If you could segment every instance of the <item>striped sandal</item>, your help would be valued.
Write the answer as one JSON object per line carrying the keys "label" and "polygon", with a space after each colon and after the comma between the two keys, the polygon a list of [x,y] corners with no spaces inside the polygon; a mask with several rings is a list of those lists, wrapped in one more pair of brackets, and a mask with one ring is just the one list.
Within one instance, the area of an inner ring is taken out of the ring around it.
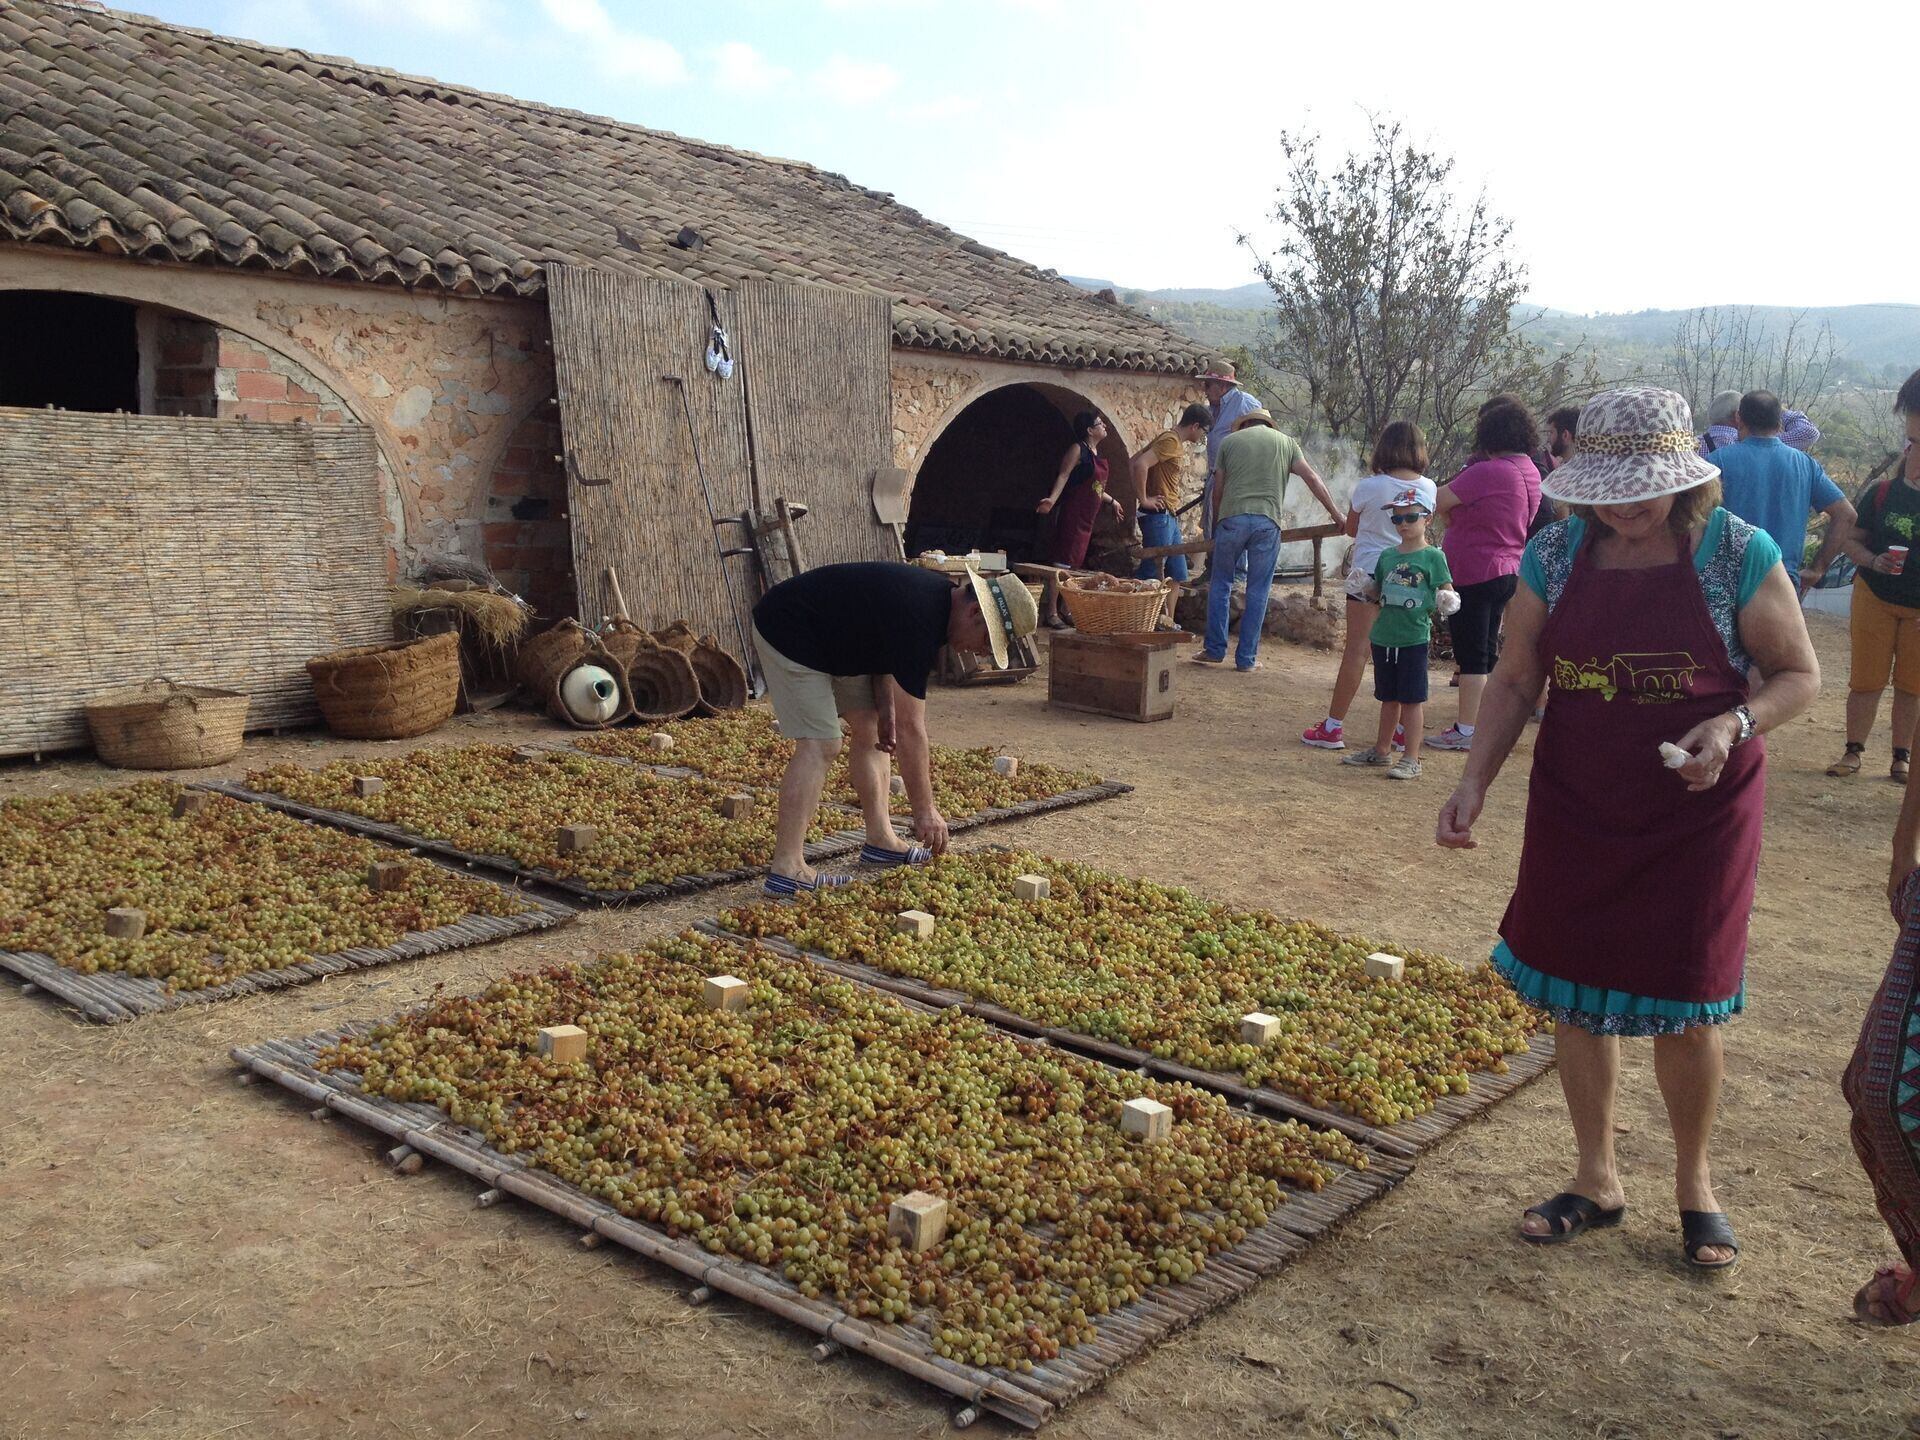
{"label": "striped sandal", "polygon": [[860,863],[883,868],[928,864],[935,858],[931,849],[921,845],[910,845],[906,850],[894,850],[869,844],[863,845],[860,855]]}
{"label": "striped sandal", "polygon": [[835,889],[851,884],[854,877],[848,874],[819,872],[812,882],[776,873],[770,873],[763,884],[763,895],[770,898],[788,900],[796,898],[800,895],[824,889]]}

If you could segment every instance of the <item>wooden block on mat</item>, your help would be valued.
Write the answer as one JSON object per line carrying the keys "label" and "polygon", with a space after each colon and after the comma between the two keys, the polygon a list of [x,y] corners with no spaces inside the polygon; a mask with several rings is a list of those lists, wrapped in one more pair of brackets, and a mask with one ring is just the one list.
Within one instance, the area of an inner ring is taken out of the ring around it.
{"label": "wooden block on mat", "polygon": [[386,787],[386,782],[383,777],[369,775],[355,776],[352,784],[353,792],[356,797],[365,798],[380,794]]}
{"label": "wooden block on mat", "polygon": [[948,1203],[946,1199],[921,1191],[915,1191],[893,1202],[889,1211],[888,1234],[910,1253],[917,1253],[939,1245],[944,1237],[948,1221]]}
{"label": "wooden block on mat", "polygon": [[1243,1044],[1261,1046],[1270,1042],[1278,1032],[1281,1022],[1274,1016],[1258,1011],[1243,1015],[1240,1024],[1240,1039]]}
{"label": "wooden block on mat", "polygon": [[512,751],[511,757],[512,763],[523,764],[538,762],[545,752],[535,746],[519,746]]}
{"label": "wooden block on mat", "polygon": [[1403,981],[1405,962],[1401,957],[1375,952],[1365,959],[1365,973],[1370,978],[1396,982]]}
{"label": "wooden block on mat", "polygon": [[409,868],[406,862],[398,859],[384,859],[373,862],[368,869],[367,882],[376,893],[398,890],[405,885]]}
{"label": "wooden block on mat", "polygon": [[1017,773],[1020,763],[1018,758],[1010,755],[999,755],[993,761],[993,768],[996,774],[1007,777],[1013,776]]}
{"label": "wooden block on mat", "polygon": [[1035,901],[1048,898],[1050,893],[1050,881],[1049,877],[1028,874],[1015,877],[1014,888],[1016,898],[1023,901]]}
{"label": "wooden block on mat", "polygon": [[174,818],[183,818],[205,812],[211,803],[212,796],[205,791],[184,791],[176,797],[172,812]]}
{"label": "wooden block on mat", "polygon": [[663,752],[670,751],[674,746],[674,739],[671,734],[664,732],[653,732],[648,739],[648,747],[654,751]]}
{"label": "wooden block on mat", "polygon": [[729,975],[708,976],[704,982],[703,997],[708,1007],[720,1010],[731,1010],[745,1007],[749,998],[749,985],[745,980]]}
{"label": "wooden block on mat", "polygon": [[904,910],[896,914],[895,932],[908,935],[919,940],[930,937],[935,927],[935,917],[929,913],[917,910]]}
{"label": "wooden block on mat", "polygon": [[586,1056],[590,1039],[588,1032],[578,1026],[569,1024],[542,1028],[536,1033],[539,1053],[561,1063],[569,1063],[582,1059]]}
{"label": "wooden block on mat", "polygon": [[559,827],[556,833],[557,848],[563,854],[583,851],[592,847],[599,839],[598,827],[590,825],[567,825]]}
{"label": "wooden block on mat", "polygon": [[723,817],[732,820],[745,820],[753,814],[755,803],[754,795],[743,793],[725,796],[721,803],[720,810]]}
{"label": "wooden block on mat", "polygon": [[1134,1098],[1123,1105],[1121,1124],[1123,1133],[1148,1141],[1164,1140],[1170,1136],[1173,1111],[1164,1104],[1147,1098]]}
{"label": "wooden block on mat", "polygon": [[132,907],[113,907],[106,910],[105,925],[107,936],[115,939],[136,940],[144,936],[147,918],[144,910]]}

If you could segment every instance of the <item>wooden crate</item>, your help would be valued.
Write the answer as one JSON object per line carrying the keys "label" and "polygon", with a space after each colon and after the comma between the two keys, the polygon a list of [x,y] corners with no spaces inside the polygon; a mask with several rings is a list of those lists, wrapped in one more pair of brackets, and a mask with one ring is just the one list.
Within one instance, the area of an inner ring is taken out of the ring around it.
{"label": "wooden crate", "polygon": [[1153,632],[1091,636],[1066,631],[1055,633],[1050,646],[1048,698],[1050,705],[1144,722],[1171,718],[1174,712],[1176,648],[1186,637],[1180,632]]}

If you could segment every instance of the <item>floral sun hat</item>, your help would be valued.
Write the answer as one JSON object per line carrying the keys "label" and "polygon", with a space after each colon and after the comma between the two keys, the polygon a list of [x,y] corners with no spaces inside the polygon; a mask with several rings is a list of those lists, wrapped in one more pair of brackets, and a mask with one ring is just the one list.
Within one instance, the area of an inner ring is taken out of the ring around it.
{"label": "floral sun hat", "polygon": [[1717,478],[1720,470],[1699,456],[1689,406],[1678,393],[1660,387],[1637,385],[1604,391],[1590,399],[1580,412],[1573,458],[1550,473],[1540,488],[1548,499],[1566,504],[1598,506],[1633,504],[1681,492]]}

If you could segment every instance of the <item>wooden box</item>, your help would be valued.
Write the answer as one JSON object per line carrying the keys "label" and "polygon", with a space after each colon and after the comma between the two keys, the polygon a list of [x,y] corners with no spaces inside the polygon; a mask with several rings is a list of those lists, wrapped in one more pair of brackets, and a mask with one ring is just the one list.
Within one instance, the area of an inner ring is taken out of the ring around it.
{"label": "wooden box", "polygon": [[1403,958],[1379,952],[1374,952],[1366,957],[1364,965],[1366,975],[1370,978],[1399,983],[1404,977],[1405,962]]}
{"label": "wooden box", "polygon": [[540,1028],[537,1033],[538,1050],[541,1055],[549,1057],[558,1063],[570,1063],[586,1058],[590,1037],[588,1032],[575,1025],[559,1025]]}
{"label": "wooden box", "polygon": [[1156,1101],[1142,1097],[1126,1101],[1122,1108],[1121,1127],[1124,1134],[1146,1141],[1163,1141],[1170,1137],[1173,1112],[1169,1107]]}
{"label": "wooden box", "polygon": [[907,1252],[916,1254],[941,1244],[948,1222],[948,1201],[919,1190],[892,1202],[890,1207],[888,1229],[889,1237],[898,1241]]}
{"label": "wooden box", "polygon": [[1093,636],[1063,630],[1053,635],[1048,666],[1048,699],[1051,706],[1144,722],[1171,718],[1174,712],[1174,677],[1178,646],[1187,638],[1183,632],[1145,632]]}

